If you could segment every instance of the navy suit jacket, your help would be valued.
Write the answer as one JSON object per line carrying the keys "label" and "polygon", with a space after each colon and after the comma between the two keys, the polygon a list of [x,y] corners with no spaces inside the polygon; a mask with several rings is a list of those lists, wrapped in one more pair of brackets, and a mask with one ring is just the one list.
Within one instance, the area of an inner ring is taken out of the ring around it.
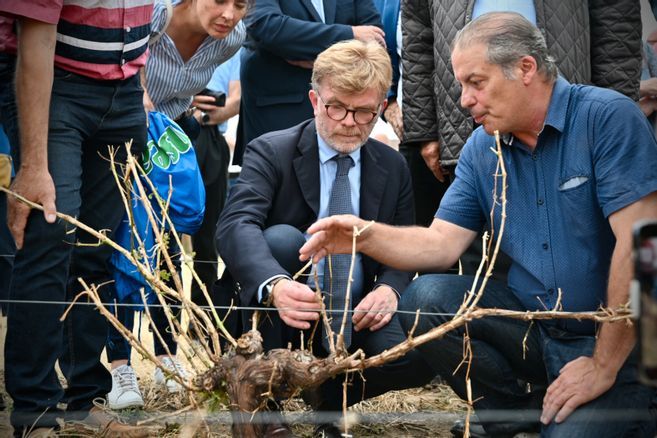
{"label": "navy suit jacket", "polygon": [[[263,237],[263,230],[278,223],[292,225],[303,232],[317,220],[320,198],[319,156],[315,124],[312,119],[291,128],[267,134],[248,144],[241,174],[231,191],[218,223],[216,245],[229,273],[240,285],[240,305],[254,305],[257,301],[257,289],[264,281],[278,274],[294,275],[285,271],[272,256]],[[404,158],[397,152],[381,142],[370,139],[362,147],[361,162],[360,218],[396,225],[411,225],[415,222],[410,174]],[[387,284],[401,293],[410,281],[412,275],[383,265],[363,255],[364,294],[369,293],[375,284]]]}
{"label": "navy suit jacket", "polygon": [[[325,23],[321,20],[310,0],[256,0],[255,5],[244,19],[247,27],[247,39],[242,50],[240,79],[242,87],[240,122],[242,126],[241,143],[245,145],[264,133],[288,128],[314,116],[308,97],[312,70],[292,65],[286,61],[314,61],[317,55],[336,42],[353,38],[352,25],[375,25],[382,28],[380,16],[371,0],[324,0]],[[239,163],[241,153],[237,152],[235,162]]]}

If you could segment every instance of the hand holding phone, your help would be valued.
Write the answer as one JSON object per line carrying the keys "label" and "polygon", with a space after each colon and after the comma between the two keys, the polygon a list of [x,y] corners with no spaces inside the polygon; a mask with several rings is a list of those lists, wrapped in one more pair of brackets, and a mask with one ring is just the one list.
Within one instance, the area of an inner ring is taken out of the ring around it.
{"label": "hand holding phone", "polygon": [[213,97],[214,99],[213,103],[208,103],[213,105],[215,106],[220,107],[221,107],[225,106],[226,100],[226,96],[224,92],[218,92],[210,90],[206,88],[199,92],[198,95],[207,96]]}

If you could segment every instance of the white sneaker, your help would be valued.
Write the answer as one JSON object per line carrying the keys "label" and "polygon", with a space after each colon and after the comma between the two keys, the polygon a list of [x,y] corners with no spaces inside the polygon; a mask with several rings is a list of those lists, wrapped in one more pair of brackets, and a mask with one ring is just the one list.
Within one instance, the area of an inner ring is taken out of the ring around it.
{"label": "white sneaker", "polygon": [[107,397],[109,408],[114,410],[123,409],[134,407],[144,407],[144,402],[138,386],[137,378],[133,369],[128,365],[122,365],[111,371],[112,379],[112,388]]}
{"label": "white sneaker", "polygon": [[163,367],[167,372],[166,374],[160,367],[156,367],[154,375],[155,384],[165,384],[169,393],[177,393],[183,391],[183,386],[178,383],[175,379],[166,377],[166,375],[177,374],[185,381],[188,377],[187,371],[177,358],[166,356],[161,359]]}

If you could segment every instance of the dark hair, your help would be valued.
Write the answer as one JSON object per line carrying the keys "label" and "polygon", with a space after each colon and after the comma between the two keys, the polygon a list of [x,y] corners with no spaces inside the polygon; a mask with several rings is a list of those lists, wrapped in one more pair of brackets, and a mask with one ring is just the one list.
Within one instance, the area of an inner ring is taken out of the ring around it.
{"label": "dark hair", "polygon": [[466,47],[470,45],[480,43],[487,46],[487,58],[489,62],[500,66],[507,78],[513,78],[513,70],[518,60],[524,56],[532,56],[536,61],[538,70],[550,81],[556,80],[558,71],[553,57],[549,54],[545,40],[540,30],[520,14],[513,12],[493,12],[482,15],[471,22],[458,32],[452,43],[452,51],[458,47]]}

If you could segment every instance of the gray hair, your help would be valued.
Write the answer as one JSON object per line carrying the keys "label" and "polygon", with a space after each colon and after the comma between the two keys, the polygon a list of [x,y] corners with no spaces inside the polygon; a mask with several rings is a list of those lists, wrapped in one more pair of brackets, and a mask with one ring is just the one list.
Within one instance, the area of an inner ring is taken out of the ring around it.
{"label": "gray hair", "polygon": [[520,14],[513,12],[490,12],[482,15],[469,23],[458,32],[452,43],[452,50],[469,46],[475,44],[486,44],[488,62],[500,66],[505,76],[510,79],[514,79],[513,70],[518,60],[524,56],[532,56],[536,61],[538,69],[550,83],[557,79],[558,72],[554,58],[549,54],[545,40],[540,30]]}

